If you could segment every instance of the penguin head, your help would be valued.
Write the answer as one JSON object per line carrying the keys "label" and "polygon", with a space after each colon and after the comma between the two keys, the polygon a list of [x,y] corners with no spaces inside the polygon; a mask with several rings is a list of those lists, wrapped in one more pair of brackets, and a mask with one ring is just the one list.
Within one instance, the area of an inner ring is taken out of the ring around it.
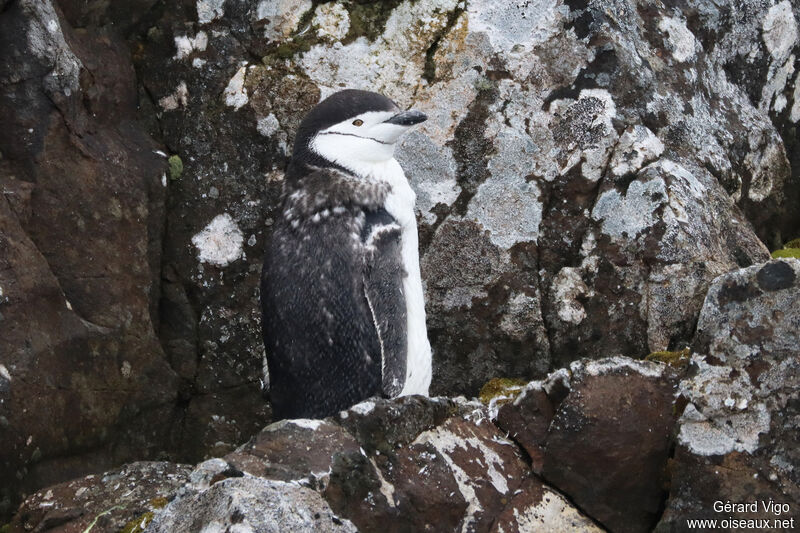
{"label": "penguin head", "polygon": [[355,169],[389,160],[393,157],[395,145],[401,135],[413,126],[427,120],[426,115],[416,110],[403,111],[390,99],[377,93],[359,90],[344,90],[331,95],[310,111],[302,121],[297,134],[293,155],[293,159],[329,162],[350,169]]}

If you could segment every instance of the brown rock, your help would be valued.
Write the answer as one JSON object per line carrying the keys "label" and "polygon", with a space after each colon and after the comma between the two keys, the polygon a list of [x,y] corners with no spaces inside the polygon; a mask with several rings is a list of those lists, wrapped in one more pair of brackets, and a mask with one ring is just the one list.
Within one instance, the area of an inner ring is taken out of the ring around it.
{"label": "brown rock", "polygon": [[551,422],[555,414],[553,403],[539,382],[531,382],[514,402],[502,405],[498,410],[496,422],[501,429],[508,433],[508,437],[512,439],[523,447],[531,459],[531,468],[535,473],[540,474],[542,470],[544,459],[544,446],[546,442]]}
{"label": "brown rock", "polygon": [[177,491],[188,479],[192,467],[162,462],[137,462],[100,475],[91,475],[46,488],[27,498],[10,524],[9,533],[21,533],[31,531],[50,531],[62,533],[83,533],[93,524],[91,530],[99,532],[114,532],[122,530],[128,523],[147,524],[153,519],[153,513],[167,505],[168,501],[174,498]]}
{"label": "brown rock", "polygon": [[659,519],[667,475],[665,468],[670,452],[672,433],[675,422],[674,399],[678,378],[674,370],[664,365],[621,358],[573,363],[570,393],[559,406],[552,422],[545,446],[543,476],[548,482],[566,494],[581,510],[614,532],[648,532]]}
{"label": "brown rock", "polygon": [[226,461],[232,466],[251,475],[284,481],[290,481],[305,478],[321,478],[325,484],[335,458],[338,454],[359,453],[359,445],[353,437],[339,426],[327,421],[309,420],[283,420],[266,427],[247,443],[225,457]]}
{"label": "brown rock", "polygon": [[563,496],[546,485],[538,478],[532,477],[525,480],[522,485],[515,493],[507,506],[497,518],[491,529],[491,533],[525,533],[539,531],[565,531],[584,533],[598,533],[603,531]]}
{"label": "brown rock", "polygon": [[164,358],[155,330],[165,190],[160,180],[166,166],[137,118],[136,82],[125,43],[107,31],[71,31],[50,1],[21,1],[8,5],[0,14],[0,46],[5,52],[0,63],[0,154],[0,288],[0,361],[10,377],[0,393],[0,515],[4,515],[20,494],[90,471],[100,471],[124,460],[152,457],[163,448],[172,429],[172,410],[178,382]]}

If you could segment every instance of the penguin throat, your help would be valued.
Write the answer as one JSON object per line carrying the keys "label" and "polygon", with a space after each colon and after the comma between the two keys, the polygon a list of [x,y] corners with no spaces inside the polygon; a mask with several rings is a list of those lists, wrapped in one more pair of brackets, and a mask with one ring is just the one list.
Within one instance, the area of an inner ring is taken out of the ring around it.
{"label": "penguin throat", "polygon": [[394,161],[394,144],[352,134],[326,133],[315,136],[309,145],[310,150],[322,158],[348,170],[357,176],[366,179],[382,180],[382,175],[390,161]]}

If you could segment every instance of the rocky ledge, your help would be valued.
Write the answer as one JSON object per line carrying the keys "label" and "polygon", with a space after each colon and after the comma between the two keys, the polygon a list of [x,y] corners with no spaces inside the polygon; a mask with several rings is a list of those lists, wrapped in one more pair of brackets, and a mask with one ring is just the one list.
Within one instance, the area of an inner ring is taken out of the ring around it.
{"label": "rocky ledge", "polygon": [[[471,532],[594,531],[633,532],[686,530],[689,519],[799,520],[800,478],[797,471],[800,428],[800,361],[797,349],[800,335],[800,260],[774,260],[715,278],[702,309],[691,356],[659,354],[647,361],[618,356],[595,360],[583,359],[525,386],[496,387],[487,404],[462,398],[370,399],[325,420],[285,420],[271,424],[235,451],[193,466],[143,462],[47,488],[28,498],[4,533],[39,531],[209,532],[336,531],[458,531]],[[758,512],[716,512],[714,502],[748,502],[758,501]],[[777,505],[767,512],[760,503]]]}

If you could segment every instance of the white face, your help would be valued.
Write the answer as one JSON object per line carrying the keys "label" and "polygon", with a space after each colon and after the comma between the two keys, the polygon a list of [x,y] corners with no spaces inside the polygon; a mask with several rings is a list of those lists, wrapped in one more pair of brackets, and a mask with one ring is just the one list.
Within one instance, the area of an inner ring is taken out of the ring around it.
{"label": "white face", "polygon": [[387,161],[392,159],[396,142],[402,134],[409,130],[413,126],[385,123],[400,111],[370,111],[359,115],[320,131],[312,140],[310,144],[311,150],[328,160],[335,162],[347,168],[361,167],[366,164],[373,164]]}

